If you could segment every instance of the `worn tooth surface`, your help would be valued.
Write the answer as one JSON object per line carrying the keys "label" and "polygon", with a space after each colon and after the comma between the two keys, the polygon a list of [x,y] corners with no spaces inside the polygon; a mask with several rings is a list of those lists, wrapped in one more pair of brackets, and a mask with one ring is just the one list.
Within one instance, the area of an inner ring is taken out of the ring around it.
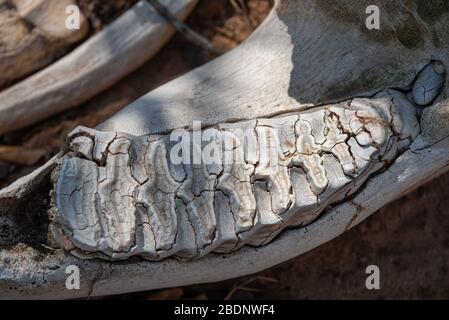
{"label": "worn tooth surface", "polygon": [[272,128],[262,126],[258,126],[256,130],[259,142],[260,158],[259,163],[255,170],[255,178],[264,180],[267,184],[267,188],[271,196],[272,210],[275,214],[281,214],[287,210],[291,203],[291,184],[287,169],[288,160],[285,157],[281,149],[282,144],[280,143],[279,138],[278,131]]}
{"label": "worn tooth surface", "polygon": [[[318,197],[316,193],[314,193],[307,179],[306,174],[302,168],[295,167],[291,169],[290,175],[291,173],[292,186],[294,198],[294,204],[292,209],[284,215],[285,220],[288,220],[291,225],[295,226],[302,225],[306,224],[311,221],[316,217],[315,212],[319,209]],[[301,208],[301,210],[297,212],[294,212],[293,208]]]}
{"label": "worn tooth surface", "polygon": [[254,170],[253,166],[245,164],[236,164],[232,165],[225,165],[223,175],[219,178],[218,189],[224,192],[228,196],[230,208],[235,220],[235,231],[238,233],[245,231],[252,227],[254,217],[256,208],[256,201],[253,194],[251,180]]}
{"label": "worn tooth surface", "polygon": [[136,170],[146,172],[147,178],[142,181],[136,196],[136,202],[142,205],[140,208],[144,211],[149,218],[147,222],[151,228],[155,242],[155,249],[158,251],[169,251],[175,244],[178,226],[177,225],[177,215],[175,211],[175,192],[180,185],[171,177],[166,160],[166,152],[165,145],[158,141],[150,143],[144,158],[145,162],[143,163],[138,160],[134,162],[140,165],[142,169]]}
{"label": "worn tooth surface", "polygon": [[104,179],[98,185],[98,192],[100,199],[100,207],[107,220],[109,235],[107,239],[110,244],[109,248],[113,253],[125,251],[129,251],[134,243],[134,236],[136,225],[135,209],[133,194],[138,185],[131,174],[129,151],[132,142],[126,138],[116,138],[109,147],[109,152],[107,165],[105,169]]}
{"label": "worn tooth surface", "polygon": [[299,115],[294,115],[292,116],[287,116],[275,118],[267,119],[261,119],[257,121],[257,127],[263,127],[270,128],[276,132],[277,132],[276,138],[279,139],[280,147],[281,152],[285,155],[293,155],[296,151],[296,139],[295,128],[296,124],[299,119]]}
{"label": "worn tooth surface", "polygon": [[255,121],[245,123],[241,128],[231,125],[221,125],[223,140],[222,148],[223,160],[223,171],[218,180],[218,190],[222,191],[229,199],[229,207],[232,213],[235,223],[234,227],[236,234],[249,230],[252,227],[256,212],[256,200],[254,194],[252,182],[254,174],[254,164],[259,162],[259,150],[257,144],[257,137],[254,129],[256,125]]}
{"label": "worn tooth surface", "polygon": [[[220,125],[204,130],[202,136],[197,132],[181,134],[189,139],[189,143],[172,140],[170,135],[135,137],[120,133],[106,133],[80,127],[68,135],[66,153],[54,174],[54,210],[52,230],[56,230],[73,244],[72,252],[79,257],[99,257],[107,259],[124,259],[137,255],[149,260],[159,260],[172,256],[184,259],[197,258],[210,252],[223,253],[233,251],[245,245],[259,246],[267,243],[287,227],[304,226],[316,219],[325,208],[356,192],[369,177],[388,165],[416,138],[420,130],[414,107],[403,94],[392,90],[387,90],[370,99],[354,99],[339,104],[319,107],[295,114]],[[182,157],[175,161],[173,157],[180,152]],[[56,241],[62,242],[61,237],[55,237]]]}
{"label": "worn tooth surface", "polygon": [[56,205],[61,212],[69,213],[71,215],[61,215],[59,221],[64,232],[69,236],[76,246],[86,250],[97,250],[100,245],[100,239],[108,231],[103,228],[106,225],[100,221],[100,217],[96,210],[96,206],[91,204],[96,202],[96,197],[98,186],[98,170],[95,163],[83,159],[75,158],[66,158],[61,166],[61,171],[64,172],[64,179],[59,179],[55,186],[55,192],[59,195],[56,199]]}
{"label": "worn tooth surface", "polygon": [[239,246],[246,244],[254,246],[258,246],[262,244],[277,230],[281,227],[281,220],[278,215],[275,214],[272,209],[272,198],[270,193],[267,189],[267,184],[263,181],[256,181],[254,184],[254,191],[257,203],[257,208],[253,226],[249,231],[239,234],[239,240],[240,238]]}
{"label": "worn tooth surface", "polygon": [[[219,191],[215,193],[215,211],[217,215],[217,220],[218,238],[215,242],[214,248],[210,248],[215,252],[222,253],[231,251],[237,247],[238,243],[238,233],[241,233],[243,229],[237,230],[237,224],[235,220],[235,215],[231,209],[231,205],[229,200],[229,196],[226,196],[223,192]],[[251,222],[251,227],[252,225],[252,219]]]}

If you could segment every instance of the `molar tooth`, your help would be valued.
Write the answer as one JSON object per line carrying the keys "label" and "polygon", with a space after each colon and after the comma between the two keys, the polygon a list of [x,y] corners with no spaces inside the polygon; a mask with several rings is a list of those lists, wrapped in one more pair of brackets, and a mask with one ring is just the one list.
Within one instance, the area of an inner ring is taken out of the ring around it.
{"label": "molar tooth", "polygon": [[300,118],[296,125],[295,130],[296,128],[296,134],[298,137],[296,144],[296,149],[299,154],[312,155],[310,154],[316,153],[320,150],[320,146],[315,142],[315,138],[312,134],[312,128],[310,123]]}
{"label": "molar tooth", "polygon": [[187,259],[198,256],[200,252],[197,242],[197,236],[192,222],[189,217],[186,206],[181,200],[177,199],[176,202],[176,211],[179,223],[179,229],[177,242],[179,245],[177,249],[176,255],[181,258]]}
{"label": "molar tooth", "polygon": [[218,184],[218,188],[228,195],[230,199],[231,209],[235,217],[236,223],[236,232],[239,233],[247,230],[251,228],[256,208],[256,201],[253,194],[251,183],[251,175],[253,174],[254,170],[253,166],[249,165],[225,165],[224,173],[220,178]]}
{"label": "molar tooth", "polygon": [[295,167],[291,169],[291,177],[294,196],[295,201],[294,206],[297,210],[297,212],[284,214],[283,217],[287,220],[291,221],[291,224],[294,226],[305,224],[313,220],[316,216],[316,212],[318,208],[318,199],[317,195],[313,192],[311,186],[308,181],[305,173],[303,169]]}
{"label": "molar tooth", "polygon": [[[218,232],[216,244],[214,248],[212,248],[214,252],[221,253],[229,252],[233,250],[237,246],[238,242],[238,234],[244,231],[249,229],[249,228],[237,230],[236,225],[237,224],[234,219],[228,199],[222,192],[215,192],[215,211],[217,214],[217,228]],[[252,227],[252,221],[250,221],[250,227]]]}
{"label": "molar tooth", "polygon": [[391,90],[387,90],[384,92],[382,92],[375,96],[375,98],[380,97],[387,95],[392,98],[392,104],[389,109],[390,114],[389,118],[392,126],[392,130],[397,134],[400,139],[405,139],[409,137],[412,139],[416,138],[420,131],[419,123],[416,115],[418,111],[417,106],[413,105],[409,99],[405,96],[397,91]]}
{"label": "molar tooth", "polygon": [[295,127],[296,123],[300,118],[296,115],[292,116],[285,117],[278,117],[270,119],[264,119],[258,120],[257,126],[264,126],[272,128],[276,133],[279,138],[280,144],[280,148],[284,155],[293,155],[296,151],[296,142]]}
{"label": "molar tooth", "polygon": [[346,174],[350,175],[355,172],[356,168],[356,166],[352,157],[349,151],[349,146],[345,143],[338,143],[333,147],[331,151],[333,155],[335,155],[338,159],[345,173]]}
{"label": "molar tooth", "polygon": [[[64,179],[56,181],[55,192],[60,195],[55,200],[57,206],[62,214],[58,215],[62,228],[66,234],[71,236],[72,240],[76,246],[86,250],[97,250],[102,235],[102,227],[99,220],[99,214],[94,206],[88,204],[95,202],[95,195],[97,191],[97,169],[94,163],[80,158],[66,157],[60,165],[60,172],[64,174]],[[84,215],[89,216],[89,221],[93,227],[88,227],[84,224],[80,225],[79,215]],[[77,203],[74,203],[74,196],[77,197]]]}
{"label": "molar tooth", "polygon": [[[240,163],[235,160],[240,159],[244,159],[244,149],[243,144],[235,141],[233,141],[234,145],[239,146],[234,149],[228,150],[224,149],[224,162],[223,173],[218,181],[218,189],[223,191],[229,198],[231,211],[234,216],[235,222],[235,231],[238,233],[248,230],[252,227],[256,208],[256,201],[254,197],[251,183],[252,176],[254,173],[254,166],[250,164]],[[239,138],[234,135],[224,135],[228,139],[225,143],[224,147],[232,142],[231,140],[235,140]]]}
{"label": "molar tooth", "polygon": [[[198,258],[210,252],[224,253],[235,250],[245,245],[264,245],[287,227],[306,225],[318,217],[325,208],[356,192],[369,177],[392,162],[416,137],[420,129],[413,107],[401,93],[389,90],[381,93],[370,99],[352,99],[349,103],[320,107],[297,114],[222,125],[203,131],[208,138],[201,137],[201,143],[193,147],[201,153],[201,163],[184,162],[192,159],[191,151],[180,163],[172,163],[170,151],[179,145],[167,136],[152,135],[136,137],[121,133],[106,133],[80,127],[69,134],[67,153],[62,159],[54,176],[54,216],[51,229],[59,243],[80,258],[125,259],[135,255],[155,261],[173,256],[183,259]],[[207,154],[215,160],[211,163],[205,160]]]}
{"label": "molar tooth", "polygon": [[148,217],[148,221],[151,226],[155,240],[155,249],[158,251],[169,250],[174,246],[177,232],[177,219],[175,209],[175,192],[180,185],[171,177],[166,160],[166,152],[165,145],[160,142],[151,142],[148,147],[145,158],[145,165],[148,178],[146,182],[138,188],[138,192],[136,196],[138,203],[144,205],[145,210]]}
{"label": "molar tooth", "polygon": [[87,159],[92,160],[92,154],[94,146],[94,144],[93,140],[89,137],[85,136],[78,136],[70,141],[70,150],[74,151],[74,152],[78,153]]}
{"label": "molar tooth", "polygon": [[[322,145],[326,141],[325,130],[326,125],[324,120],[326,116],[326,110],[322,109],[314,110],[305,111],[299,115],[301,122],[307,122],[310,128],[309,134],[313,135],[313,141],[317,144]],[[296,128],[296,133],[299,134],[298,128]]]}
{"label": "molar tooth", "polygon": [[357,175],[361,174],[363,169],[365,169],[368,163],[374,159],[378,155],[379,151],[372,146],[361,146],[355,138],[351,137],[348,141],[348,145],[350,148],[351,152],[354,156],[354,160],[357,168],[356,173]]}
{"label": "molar tooth", "polygon": [[285,158],[280,148],[280,143],[277,130],[266,127],[256,127],[259,142],[260,162],[255,170],[255,175],[256,179],[265,179],[272,198],[272,208],[274,213],[281,214],[287,210],[291,203],[291,193],[290,195],[291,185],[287,167],[289,160]]}
{"label": "molar tooth", "polygon": [[254,226],[249,231],[239,234],[240,241],[240,245],[247,244],[255,246],[258,246],[264,243],[274,235],[275,231],[281,229],[282,225],[282,220],[273,212],[272,205],[272,195],[267,191],[265,182],[259,181],[254,182],[254,191],[257,203],[257,208]]}
{"label": "molar tooth", "polygon": [[326,176],[326,172],[324,166],[323,168],[321,156],[315,154],[312,155],[308,155],[304,156],[302,161],[302,165],[306,172],[312,191],[317,195],[321,194],[326,188],[328,184],[328,180]]}
{"label": "molar tooth", "polygon": [[341,165],[341,162],[331,155],[325,154],[323,157],[323,165],[326,169],[326,176],[328,180],[328,185],[325,191],[320,194],[318,198],[322,202],[327,199],[333,197],[338,191],[342,189],[352,181],[352,180],[347,177]]}

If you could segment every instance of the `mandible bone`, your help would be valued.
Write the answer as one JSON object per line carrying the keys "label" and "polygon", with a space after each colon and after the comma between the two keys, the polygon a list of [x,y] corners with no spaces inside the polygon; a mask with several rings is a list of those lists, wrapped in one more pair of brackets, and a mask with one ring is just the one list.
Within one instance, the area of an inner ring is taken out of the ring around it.
{"label": "mandible bone", "polygon": [[[59,243],[80,258],[124,259],[137,255],[149,260],[158,260],[171,256],[185,259],[198,258],[210,252],[220,253],[233,251],[245,245],[259,246],[268,243],[285,228],[305,225],[316,219],[325,208],[355,193],[368,178],[391,163],[419,134],[420,128],[415,113],[415,106],[401,93],[388,89],[370,99],[357,98],[338,104],[318,107],[305,111],[268,118],[214,126],[207,129],[220,163],[184,163],[176,169],[169,156],[173,143],[168,135],[134,136],[122,133],[106,133],[80,127],[69,135],[66,155],[62,158],[54,176],[54,213],[53,224],[65,240]],[[245,136],[235,134],[238,130],[246,131]]]}

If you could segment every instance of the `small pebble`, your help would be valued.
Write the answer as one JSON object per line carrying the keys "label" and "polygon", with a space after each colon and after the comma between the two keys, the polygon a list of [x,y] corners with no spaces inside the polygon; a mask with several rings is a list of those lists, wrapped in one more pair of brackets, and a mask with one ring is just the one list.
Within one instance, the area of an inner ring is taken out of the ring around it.
{"label": "small pebble", "polygon": [[428,65],[419,73],[412,89],[412,97],[416,104],[421,106],[425,106],[431,103],[440,93],[442,89],[445,79],[445,68],[443,64],[438,61],[434,61]]}

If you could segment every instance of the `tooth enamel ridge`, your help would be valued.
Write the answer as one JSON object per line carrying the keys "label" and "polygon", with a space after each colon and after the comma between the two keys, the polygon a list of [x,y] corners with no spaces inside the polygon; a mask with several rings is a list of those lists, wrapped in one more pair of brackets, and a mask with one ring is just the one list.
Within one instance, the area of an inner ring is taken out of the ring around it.
{"label": "tooth enamel ridge", "polygon": [[[54,174],[53,211],[52,223],[56,241],[80,258],[126,259],[134,255],[150,260],[160,260],[171,256],[183,259],[197,258],[211,252],[220,253],[231,252],[245,245],[259,246],[268,243],[285,228],[304,226],[318,217],[328,206],[339,202],[357,191],[368,178],[391,163],[416,138],[420,130],[414,107],[402,93],[388,89],[369,99],[354,99],[340,103],[275,117],[220,125],[207,129],[211,140],[203,143],[202,147],[215,156],[219,163],[177,164],[170,161],[170,152],[175,143],[166,135],[132,136],[122,133],[100,132],[80,126],[68,135],[67,151]],[[244,140],[235,133],[238,129],[247,132]]]}

